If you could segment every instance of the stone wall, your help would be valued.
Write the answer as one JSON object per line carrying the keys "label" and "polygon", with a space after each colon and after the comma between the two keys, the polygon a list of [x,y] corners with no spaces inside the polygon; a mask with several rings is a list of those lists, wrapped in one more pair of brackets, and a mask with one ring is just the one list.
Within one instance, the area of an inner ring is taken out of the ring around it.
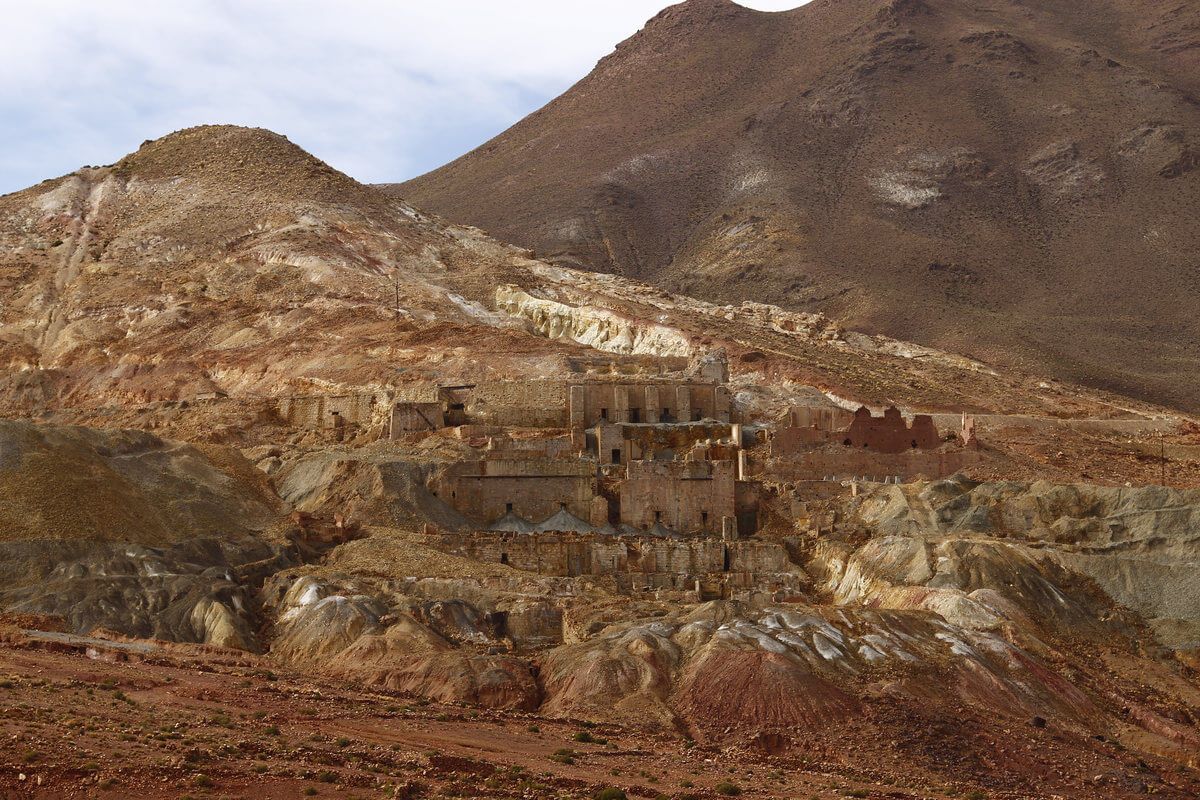
{"label": "stone wall", "polygon": [[933,479],[949,476],[981,461],[983,457],[978,450],[948,446],[938,450],[913,450],[892,454],[830,445],[825,449],[803,452],[788,456],[772,457],[766,462],[752,462],[751,471],[753,475],[769,474],[780,481],[820,481],[826,478],[838,478],[865,477],[882,481],[887,478],[907,480],[920,475]]}
{"label": "stone wall", "polygon": [[444,425],[444,405],[440,402],[408,402],[402,401],[394,404],[392,410],[389,430],[390,438],[396,439],[409,433],[442,429]]}
{"label": "stone wall", "polygon": [[927,415],[918,415],[914,417],[912,425],[908,426],[899,410],[893,407],[887,409],[882,417],[874,417],[867,408],[862,407],[855,413],[853,421],[846,432],[844,442],[847,446],[868,448],[883,453],[899,453],[909,449],[934,449],[942,444],[931,417]]}
{"label": "stone wall", "polygon": [[834,407],[816,407],[798,406],[789,409],[786,427],[803,428],[814,428],[819,431],[828,432],[844,431],[853,422],[853,415],[845,410]]}
{"label": "stone wall", "polygon": [[467,421],[474,424],[524,428],[567,428],[567,384],[562,381],[512,381],[481,383],[468,390],[465,410]]}
{"label": "stone wall", "polygon": [[622,523],[645,530],[659,523],[671,530],[686,533],[696,531],[720,531],[723,518],[735,516],[734,488],[735,478],[735,463],[728,461],[634,461],[629,464],[627,475],[620,492],[620,518]]}
{"label": "stone wall", "polygon": [[342,395],[293,397],[281,399],[279,406],[279,415],[292,427],[310,429],[325,430],[349,426],[366,426],[376,421],[377,411],[381,415],[386,414],[389,400],[386,395],[378,395],[374,393],[361,393]]}
{"label": "stone wall", "polygon": [[531,522],[542,522],[563,508],[583,520],[589,519],[593,499],[596,495],[596,475],[594,462],[571,459],[493,459],[474,462],[461,462],[450,467],[435,481],[434,494],[484,529],[509,512]]}
{"label": "stone wall", "polygon": [[443,552],[486,562],[506,564],[515,568],[547,575],[565,577],[617,575],[663,576],[656,588],[670,588],[678,585],[675,576],[685,579],[679,586],[690,589],[686,582],[700,576],[729,572],[752,574],[788,573],[795,569],[782,545],[774,542],[746,541],[727,543],[711,538],[663,539],[649,536],[623,537],[601,534],[546,533],[533,535],[495,532],[434,533],[425,538],[428,545]]}
{"label": "stone wall", "polygon": [[624,423],[650,423],[687,422],[709,419],[730,422],[732,403],[728,388],[719,384],[700,382],[618,383],[590,382],[571,384],[568,391],[569,424],[574,427],[589,428],[601,422]]}
{"label": "stone wall", "polygon": [[[707,456],[709,449],[693,450],[697,444],[711,441],[728,442],[734,438],[732,425],[725,423],[706,423],[697,422],[685,424],[600,424],[596,426],[595,436],[589,441],[590,449],[602,464],[618,463],[625,464],[637,460],[670,460],[694,457],[703,460],[718,460]],[[729,448],[722,450],[718,447],[711,450],[730,459]]]}

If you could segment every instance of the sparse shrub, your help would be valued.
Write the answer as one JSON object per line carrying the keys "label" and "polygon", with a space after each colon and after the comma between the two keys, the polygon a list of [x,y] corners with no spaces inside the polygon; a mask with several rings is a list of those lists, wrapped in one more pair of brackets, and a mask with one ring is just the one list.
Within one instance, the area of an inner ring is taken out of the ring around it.
{"label": "sparse shrub", "polygon": [[111,788],[115,785],[115,780],[112,778],[103,778],[97,782],[97,787],[102,790],[107,790]]}
{"label": "sparse shrub", "polygon": [[573,734],[572,739],[577,742],[586,743],[593,743],[602,744],[606,743],[606,740],[593,736],[590,732],[586,731],[580,731]]}
{"label": "sparse shrub", "polygon": [[263,729],[264,734],[271,736],[280,736],[280,729],[274,725],[270,725]]}
{"label": "sparse shrub", "polygon": [[317,773],[316,780],[323,783],[335,783],[337,780],[337,776],[335,773],[324,770]]}
{"label": "sparse shrub", "polygon": [[347,737],[343,736],[339,737],[335,740],[335,745],[340,748],[348,747],[351,743],[351,739]]}
{"label": "sparse shrub", "polygon": [[680,787],[686,788],[690,788],[694,787],[694,783],[689,780],[685,780],[680,783]]}
{"label": "sparse shrub", "polygon": [[27,749],[22,753],[22,760],[28,763],[35,763],[41,759],[41,754],[35,750]]}
{"label": "sparse shrub", "polygon": [[723,782],[716,785],[715,790],[717,793],[725,796],[735,796],[740,795],[742,790],[735,784],[727,782]]}
{"label": "sparse shrub", "polygon": [[594,796],[594,800],[627,800],[626,794],[622,789],[614,787],[609,787],[599,790]]}
{"label": "sparse shrub", "polygon": [[982,791],[976,790],[971,790],[964,796],[966,800],[986,800],[986,795]]}
{"label": "sparse shrub", "polygon": [[870,794],[868,790],[862,789],[847,789],[844,793],[846,797],[863,798],[867,798]]}
{"label": "sparse shrub", "polygon": [[252,717],[253,719],[260,720],[266,717],[268,713],[266,710],[260,709],[253,712]]}
{"label": "sparse shrub", "polygon": [[193,781],[195,785],[204,788],[213,787],[213,780],[205,774],[198,774],[194,776]]}
{"label": "sparse shrub", "polygon": [[306,796],[315,796],[318,792],[315,787],[309,786],[304,789],[302,793]]}
{"label": "sparse shrub", "polygon": [[526,730],[531,733],[540,733],[540,728],[536,725],[529,725]]}

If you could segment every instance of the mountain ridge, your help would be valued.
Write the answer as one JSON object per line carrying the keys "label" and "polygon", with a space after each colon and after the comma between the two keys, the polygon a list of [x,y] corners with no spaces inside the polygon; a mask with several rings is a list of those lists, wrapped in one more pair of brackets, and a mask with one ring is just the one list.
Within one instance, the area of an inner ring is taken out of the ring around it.
{"label": "mountain ridge", "polygon": [[1200,4],[1145,2],[1132,9],[1110,3],[998,3],[985,8],[948,0],[820,0],[786,12],[756,12],[729,2],[693,0],[664,10],[564,94],[462,159],[404,184],[382,186],[433,212],[478,225],[555,263],[596,271],[612,271],[716,302],[760,301],[829,314],[848,325],[1194,410],[1200,397],[1184,376],[1200,365],[1191,295],[1200,222],[1196,193],[1200,161]]}

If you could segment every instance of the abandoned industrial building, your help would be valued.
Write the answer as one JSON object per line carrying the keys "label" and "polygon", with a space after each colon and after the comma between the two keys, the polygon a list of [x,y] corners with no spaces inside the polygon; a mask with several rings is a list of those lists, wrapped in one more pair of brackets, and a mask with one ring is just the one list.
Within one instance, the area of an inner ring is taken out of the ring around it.
{"label": "abandoned industrial building", "polygon": [[705,594],[765,582],[786,593],[789,581],[773,574],[773,564],[786,562],[786,554],[754,540],[769,503],[803,504],[850,480],[900,481],[916,476],[943,477],[981,460],[971,419],[963,419],[963,431],[942,436],[929,416],[915,415],[909,421],[894,407],[877,416],[864,407],[852,412],[833,406],[792,407],[777,421],[744,420],[733,402],[723,361],[709,358],[699,374],[589,374],[577,380],[501,381],[456,386],[414,385],[398,392],[288,398],[279,405],[280,416],[293,427],[321,431],[341,441],[369,428],[399,445],[453,443],[461,455],[431,473],[426,487],[435,502],[446,505],[463,522],[454,530],[425,529],[430,543],[447,551],[562,575],[612,573],[632,588],[688,587]]}

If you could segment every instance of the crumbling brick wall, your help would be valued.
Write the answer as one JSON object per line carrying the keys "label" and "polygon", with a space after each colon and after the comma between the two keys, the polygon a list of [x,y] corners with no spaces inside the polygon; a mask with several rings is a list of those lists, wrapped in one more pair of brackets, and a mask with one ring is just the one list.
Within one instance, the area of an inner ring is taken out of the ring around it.
{"label": "crumbling brick wall", "polygon": [[885,453],[899,453],[909,449],[936,449],[942,442],[930,416],[917,414],[911,427],[906,424],[900,411],[893,407],[886,409],[882,417],[874,417],[867,408],[862,407],[855,413],[853,422],[847,430],[843,443],[852,447],[862,447]]}

